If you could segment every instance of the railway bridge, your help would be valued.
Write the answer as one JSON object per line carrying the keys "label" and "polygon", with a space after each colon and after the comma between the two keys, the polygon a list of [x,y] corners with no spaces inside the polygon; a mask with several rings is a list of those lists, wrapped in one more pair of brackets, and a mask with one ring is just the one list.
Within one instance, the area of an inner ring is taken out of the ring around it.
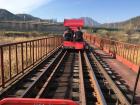
{"label": "railway bridge", "polygon": [[85,33],[84,38],[88,45],[88,49],[84,50],[63,50],[61,46],[63,40],[61,36],[52,36],[45,38],[27,41],[0,45],[0,105],[140,105],[140,83],[137,81],[140,80],[139,75],[140,71],[139,69],[140,59],[140,45],[133,45],[126,43],[119,42],[101,38],[91,34]]}

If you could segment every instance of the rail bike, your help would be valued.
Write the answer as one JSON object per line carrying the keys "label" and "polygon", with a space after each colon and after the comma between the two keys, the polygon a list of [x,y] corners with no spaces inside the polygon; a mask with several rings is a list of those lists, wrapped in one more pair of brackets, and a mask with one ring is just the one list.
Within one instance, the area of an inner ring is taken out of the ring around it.
{"label": "rail bike", "polygon": [[[82,50],[86,48],[86,44],[84,40],[80,41],[70,40],[64,40],[63,43],[63,49],[71,49]],[[65,27],[69,27],[73,32],[76,32],[78,29],[78,27],[83,27],[84,25],[84,21],[81,19],[64,19],[64,25]]]}

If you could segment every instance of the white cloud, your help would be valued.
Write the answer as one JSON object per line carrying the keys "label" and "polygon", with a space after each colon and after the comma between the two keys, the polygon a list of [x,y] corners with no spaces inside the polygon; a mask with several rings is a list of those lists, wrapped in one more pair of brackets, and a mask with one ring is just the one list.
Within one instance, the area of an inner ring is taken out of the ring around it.
{"label": "white cloud", "polygon": [[6,9],[11,12],[16,13],[28,13],[37,8],[41,6],[50,2],[51,1],[53,0],[0,0],[0,8]]}

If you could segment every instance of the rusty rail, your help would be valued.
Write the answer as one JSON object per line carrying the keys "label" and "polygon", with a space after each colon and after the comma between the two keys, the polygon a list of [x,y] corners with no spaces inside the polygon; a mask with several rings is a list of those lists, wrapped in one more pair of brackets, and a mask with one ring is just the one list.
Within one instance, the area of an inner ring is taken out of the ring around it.
{"label": "rusty rail", "polygon": [[83,70],[82,63],[83,65],[82,60],[82,56],[81,58],[82,55],[80,51],[79,52],[79,73],[80,77],[79,75],[80,79],[80,87],[81,95],[80,93],[81,97],[81,105],[86,105],[86,99],[85,92],[84,79],[83,74]]}
{"label": "rusty rail", "polygon": [[56,48],[61,45],[62,41],[62,37],[58,36],[54,36],[50,37],[39,39],[27,41],[14,43],[11,43],[0,45],[0,88],[4,88],[6,85],[8,83],[15,79],[18,75],[23,74],[31,68],[35,66],[34,65],[38,63],[48,55],[48,53],[49,53]]}
{"label": "rusty rail", "polygon": [[111,90],[112,88],[115,94],[116,94],[118,99],[121,104],[122,105],[130,105],[129,101],[127,99],[123,93],[114,82],[110,76],[108,74],[100,63],[96,58],[94,54],[92,53],[91,52],[91,56],[95,62],[97,66],[101,72],[104,76],[107,81],[108,81],[109,85],[111,88]]}
{"label": "rusty rail", "polygon": [[92,67],[90,60],[88,58],[87,53],[84,53],[85,60],[88,66],[89,70],[88,70],[90,78],[91,78],[91,81],[95,90],[98,102],[99,102],[99,105],[107,105],[107,103],[104,97],[98,82],[94,72],[95,72],[93,68]]}
{"label": "rusty rail", "polygon": [[86,33],[84,36],[84,37],[89,43],[93,44],[106,52],[111,54],[114,58],[116,58],[120,61],[125,64],[129,67],[136,72],[138,72],[139,64],[140,66],[140,45],[131,44],[117,41],[111,40],[106,38],[102,38],[98,36],[89,34]]}

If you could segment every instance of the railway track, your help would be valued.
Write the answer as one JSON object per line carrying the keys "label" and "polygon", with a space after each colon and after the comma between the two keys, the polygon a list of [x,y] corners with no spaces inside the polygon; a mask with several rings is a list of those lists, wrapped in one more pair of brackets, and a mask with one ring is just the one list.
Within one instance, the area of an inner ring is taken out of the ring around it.
{"label": "railway track", "polygon": [[96,72],[94,73],[97,73],[96,76],[98,78],[98,82],[100,85],[102,92],[103,93],[105,98],[108,103],[108,105],[112,104],[111,105],[115,104],[120,105],[120,104],[123,105],[130,105],[132,96],[132,92],[129,89],[126,84],[124,84],[120,78],[120,76],[118,79],[118,74],[117,76],[105,61],[103,61],[103,60],[98,54],[93,51],[91,51],[93,52],[88,55],[91,60],[91,62],[93,62],[95,66],[96,65],[95,69],[96,67]]}
{"label": "railway track", "polygon": [[40,86],[42,86],[45,79],[49,77],[50,73],[54,70],[53,69],[60,58],[62,56],[63,52],[62,50],[58,50],[56,51],[51,54],[48,57],[45,61],[34,69],[29,73],[22,78],[14,84],[9,87],[10,88],[5,89],[2,91],[1,91],[0,95],[0,99],[8,97],[34,97],[38,92],[39,85]]}
{"label": "railway track", "polygon": [[[77,102],[78,104],[83,105],[92,105],[98,103],[100,103],[95,94],[91,94],[93,93],[93,90],[96,94],[96,91],[95,91],[92,83],[90,82],[91,78],[88,78],[88,74],[87,73],[91,74],[91,72],[87,72],[89,66],[87,61],[86,63],[85,59],[86,59],[83,52],[68,52],[66,51],[56,67],[55,68],[50,77],[46,82],[36,98],[50,98],[61,99],[59,98],[67,99],[71,99]],[[106,105],[104,100],[103,105]],[[98,93],[101,94],[101,93],[102,92]],[[102,96],[101,100],[103,98]]]}
{"label": "railway track", "polygon": [[67,99],[71,99],[75,101],[80,104],[85,105],[84,91],[83,84],[83,80],[81,59],[81,52],[68,52],[66,51],[63,56],[54,70],[54,71],[51,76],[48,80],[44,86],[46,88],[42,88],[42,89],[39,94],[36,98],[53,98],[57,99],[58,98]]}
{"label": "railway track", "polygon": [[81,105],[130,105],[130,99],[131,93],[130,95],[128,91],[124,84],[121,84],[121,83],[113,74],[111,70],[107,64],[95,53],[91,51],[77,51],[73,52],[69,51],[58,50],[50,55],[43,63],[26,75],[21,79],[11,86],[0,93],[0,99],[2,99],[8,97],[19,97],[40,98],[67,99],[71,99]]}

